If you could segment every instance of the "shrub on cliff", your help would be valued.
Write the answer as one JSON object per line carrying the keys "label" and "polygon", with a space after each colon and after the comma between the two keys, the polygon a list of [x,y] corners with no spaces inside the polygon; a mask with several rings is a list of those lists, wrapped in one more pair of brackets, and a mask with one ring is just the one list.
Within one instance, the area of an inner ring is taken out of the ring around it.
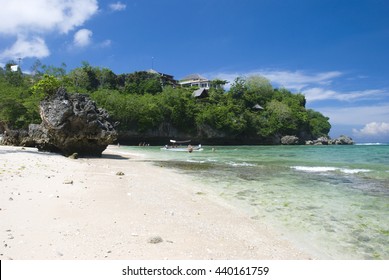
{"label": "shrub on cliff", "polygon": [[61,85],[60,81],[55,77],[51,75],[45,74],[44,74],[43,78],[36,83],[31,87],[31,93],[41,99],[55,95],[55,94],[60,87]]}

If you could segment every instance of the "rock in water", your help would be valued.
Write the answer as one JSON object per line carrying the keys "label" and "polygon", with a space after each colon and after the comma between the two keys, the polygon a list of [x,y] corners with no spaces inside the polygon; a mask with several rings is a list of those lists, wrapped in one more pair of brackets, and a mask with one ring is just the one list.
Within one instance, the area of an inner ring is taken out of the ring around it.
{"label": "rock in water", "polygon": [[283,136],[281,139],[281,144],[284,145],[295,145],[299,144],[299,138],[295,136],[287,135],[288,136]]}
{"label": "rock in water", "polygon": [[41,150],[61,153],[65,155],[70,155],[74,153],[83,156],[100,156],[107,146],[117,139],[117,133],[109,119],[109,115],[104,109],[98,108],[95,103],[87,95],[81,94],[68,94],[65,89],[61,88],[54,96],[45,100],[40,103],[40,113],[42,121],[41,125],[30,125],[29,130],[29,140],[33,142]]}
{"label": "rock in water", "polygon": [[353,139],[350,137],[343,135],[341,135],[341,136],[337,138],[332,140],[331,143],[331,144],[338,145],[353,145],[354,143]]}

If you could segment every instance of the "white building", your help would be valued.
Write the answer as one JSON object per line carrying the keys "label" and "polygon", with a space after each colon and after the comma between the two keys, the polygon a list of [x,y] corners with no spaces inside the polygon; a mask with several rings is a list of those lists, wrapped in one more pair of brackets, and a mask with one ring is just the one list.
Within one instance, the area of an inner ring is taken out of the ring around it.
{"label": "white building", "polygon": [[19,65],[12,65],[11,64],[10,69],[12,72],[17,72],[19,67]]}
{"label": "white building", "polygon": [[204,77],[198,74],[192,74],[185,77],[181,80],[179,82],[180,85],[184,87],[196,87],[208,89],[211,87],[211,81]]}

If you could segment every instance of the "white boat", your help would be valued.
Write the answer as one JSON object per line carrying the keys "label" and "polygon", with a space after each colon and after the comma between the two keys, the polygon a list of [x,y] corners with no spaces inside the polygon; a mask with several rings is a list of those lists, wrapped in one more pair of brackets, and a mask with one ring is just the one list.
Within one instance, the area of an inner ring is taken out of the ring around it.
{"label": "white boat", "polygon": [[194,152],[203,151],[201,144],[197,145],[198,146],[193,146],[190,144],[191,140],[179,141],[174,140],[170,140],[171,144],[170,145],[166,145],[160,149],[164,151],[184,152],[190,152],[188,153]]}

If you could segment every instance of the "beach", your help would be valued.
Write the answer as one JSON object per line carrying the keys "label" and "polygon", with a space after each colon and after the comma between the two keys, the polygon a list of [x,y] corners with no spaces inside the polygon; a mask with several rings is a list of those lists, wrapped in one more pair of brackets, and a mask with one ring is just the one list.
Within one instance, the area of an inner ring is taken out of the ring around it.
{"label": "beach", "polygon": [[171,260],[248,259],[265,259],[269,260],[292,259],[309,259],[314,258],[285,237],[282,233],[260,219],[252,219],[248,213],[230,204],[215,193],[190,177],[172,169],[156,165],[144,160],[141,153],[128,152],[115,146],[109,146],[104,152],[102,158],[90,158],[70,159],[57,154],[43,153],[31,148],[0,146],[0,259],[31,260],[132,260],[146,259]]}

